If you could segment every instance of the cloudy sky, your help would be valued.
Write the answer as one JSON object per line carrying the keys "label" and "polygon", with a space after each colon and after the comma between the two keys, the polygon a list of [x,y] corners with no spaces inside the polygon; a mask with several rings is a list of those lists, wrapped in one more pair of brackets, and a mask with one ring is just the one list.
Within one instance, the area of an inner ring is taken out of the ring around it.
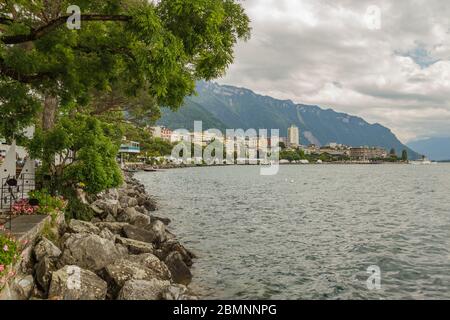
{"label": "cloudy sky", "polygon": [[253,35],[251,41],[238,44],[235,63],[220,83],[246,87],[259,93],[300,103],[313,104],[360,116],[371,122],[378,122],[390,128],[405,142],[419,138],[435,136],[450,136],[450,2],[445,0],[246,0],[242,2],[252,20]]}

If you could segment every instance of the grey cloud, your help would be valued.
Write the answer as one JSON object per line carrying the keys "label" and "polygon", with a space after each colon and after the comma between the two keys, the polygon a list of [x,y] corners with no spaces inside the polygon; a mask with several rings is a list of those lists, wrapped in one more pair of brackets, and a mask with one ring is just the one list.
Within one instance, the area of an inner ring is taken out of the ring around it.
{"label": "grey cloud", "polygon": [[[438,135],[450,135],[450,118],[443,117],[444,124],[437,125],[429,108],[450,111],[449,97],[450,87],[450,35],[450,3],[446,1],[369,0],[248,0],[243,2],[252,20],[253,36],[249,42],[238,44],[235,63],[220,83],[247,87],[260,93],[283,99],[291,99],[298,103],[315,104],[362,116],[369,122],[378,122],[389,127],[403,139],[411,139],[416,134],[429,136],[428,132]],[[364,16],[369,5],[377,5],[381,10],[381,30],[370,30],[365,23]],[[384,116],[380,108],[398,112],[401,116]]]}

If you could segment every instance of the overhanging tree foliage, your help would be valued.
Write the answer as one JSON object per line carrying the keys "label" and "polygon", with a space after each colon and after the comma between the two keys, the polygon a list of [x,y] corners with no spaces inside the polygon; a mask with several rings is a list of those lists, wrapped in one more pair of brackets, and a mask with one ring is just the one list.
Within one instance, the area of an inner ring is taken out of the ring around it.
{"label": "overhanging tree foliage", "polygon": [[[85,106],[90,103],[92,92],[110,92],[118,82],[122,84],[121,93],[125,96],[135,96],[142,88],[153,98],[158,106],[167,106],[176,109],[181,105],[185,96],[193,93],[195,81],[199,79],[210,79],[222,75],[233,59],[233,48],[238,39],[246,39],[249,35],[249,20],[242,8],[235,0],[163,0],[153,3],[146,0],[61,0],[44,1],[2,0],[0,5],[0,97],[4,100],[6,91],[15,93],[23,98],[17,100],[32,99],[29,105],[42,104],[41,125],[44,130],[51,130],[57,120],[60,108],[69,105]],[[65,24],[69,16],[66,12],[69,5],[78,5],[81,9],[81,30],[69,30]],[[20,112],[10,112],[18,128],[29,122],[29,117]],[[18,102],[14,110],[19,110],[22,102]],[[17,88],[11,92],[11,87]]]}
{"label": "overhanging tree foliage", "polygon": [[[69,147],[71,151],[78,150],[79,161],[72,167],[93,165],[92,170],[79,167],[76,175],[80,180],[90,178],[93,182],[92,191],[97,191],[99,186],[111,186],[109,177],[95,173],[103,170],[94,164],[101,162],[103,167],[108,167],[115,156],[110,147],[101,150],[106,152],[107,157],[99,158],[97,152],[89,146],[89,139],[79,140],[88,145],[76,146],[58,136],[70,137],[69,122],[80,124],[80,118],[74,118],[77,114],[96,116],[109,112],[126,110],[130,116],[139,119],[145,117],[158,118],[160,105],[176,109],[182,104],[185,96],[193,93],[196,80],[214,78],[222,75],[233,60],[233,47],[239,39],[246,39],[250,36],[249,19],[240,4],[235,0],[162,0],[158,1],[138,0],[0,0],[0,106],[1,110],[0,133],[9,138],[26,126],[34,122],[38,127],[38,133],[31,145],[35,155],[40,155],[44,161],[44,169],[55,175],[64,175],[54,161],[54,155],[63,152],[62,147]],[[66,9],[71,5],[78,5],[81,10],[81,30],[69,30],[65,24],[69,16]],[[86,136],[98,141],[90,132],[96,132],[96,124],[79,127],[87,129]],[[105,182],[97,184],[98,179]]]}

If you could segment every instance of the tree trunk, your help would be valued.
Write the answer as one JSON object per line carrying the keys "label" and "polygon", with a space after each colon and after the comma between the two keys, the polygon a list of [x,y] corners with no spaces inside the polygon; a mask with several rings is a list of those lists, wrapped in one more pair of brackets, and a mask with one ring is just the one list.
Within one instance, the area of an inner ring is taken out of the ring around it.
{"label": "tree trunk", "polygon": [[58,98],[54,96],[48,95],[46,95],[44,99],[44,103],[42,115],[42,128],[44,132],[48,131],[54,128],[55,125],[58,106]]}
{"label": "tree trunk", "polygon": [[[43,132],[48,132],[53,129],[56,123],[56,119],[58,107],[59,102],[57,97],[50,95],[46,95],[44,99],[42,114],[42,128]],[[55,154],[44,154],[43,160],[43,167],[46,172],[52,176],[56,175],[55,174]]]}

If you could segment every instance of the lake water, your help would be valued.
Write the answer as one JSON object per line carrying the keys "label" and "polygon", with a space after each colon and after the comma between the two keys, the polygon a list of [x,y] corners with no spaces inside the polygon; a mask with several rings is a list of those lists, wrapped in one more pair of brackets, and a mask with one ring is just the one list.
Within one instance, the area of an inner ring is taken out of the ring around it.
{"label": "lake water", "polygon": [[[334,165],[282,166],[277,176],[260,176],[258,167],[242,166],[178,169],[155,173],[140,173],[135,176],[144,183],[151,194],[157,197],[161,208],[157,214],[173,219],[171,229],[187,247],[193,249],[199,256],[193,268],[194,278],[193,287],[198,288],[207,298],[218,299],[450,299],[450,165],[442,164],[433,166],[393,165]],[[369,277],[367,267],[379,266],[381,274],[381,289],[369,290],[366,282]]]}

